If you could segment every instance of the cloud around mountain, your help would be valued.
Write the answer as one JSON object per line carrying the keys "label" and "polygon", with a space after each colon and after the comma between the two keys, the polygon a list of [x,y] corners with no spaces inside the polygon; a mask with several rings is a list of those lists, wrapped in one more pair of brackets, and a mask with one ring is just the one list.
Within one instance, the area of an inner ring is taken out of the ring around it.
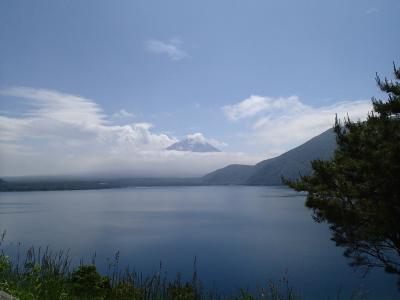
{"label": "cloud around mountain", "polygon": [[[22,87],[14,87],[0,91],[2,97],[11,97],[23,105],[24,109],[15,114],[7,114],[2,112],[0,116],[0,143],[1,176],[45,174],[69,174],[97,172],[102,173],[123,173],[137,176],[174,175],[201,175],[213,169],[238,160],[245,163],[256,160],[241,153],[204,153],[200,155],[193,153],[176,153],[163,150],[179,140],[163,132],[156,132],[154,126],[150,123],[146,122],[117,125],[112,120],[95,101],[81,96],[63,93],[53,90]],[[222,145],[218,141],[205,138],[200,132],[188,136],[197,141],[204,141]]]}
{"label": "cloud around mountain", "polygon": [[[251,155],[240,152],[217,152],[216,149],[224,150],[227,144],[205,136],[200,132],[189,134],[181,140],[156,128],[151,122],[128,122],[134,117],[135,112],[120,111],[118,117],[114,114],[107,115],[95,101],[78,95],[63,93],[53,90],[24,87],[15,87],[0,90],[1,97],[10,97],[20,108],[17,112],[9,113],[2,111],[0,115],[0,176],[12,175],[97,173],[121,173],[138,176],[199,176],[230,163],[250,164],[282,153],[302,143],[332,126],[336,112],[340,118],[348,115],[353,119],[364,118],[371,109],[370,100],[340,102],[329,106],[315,107],[304,104],[297,96],[274,98],[254,95],[240,102],[224,106],[221,111],[227,117],[227,123],[239,127],[230,129],[243,148],[260,150]],[[177,143],[181,151],[166,151],[165,149]]]}

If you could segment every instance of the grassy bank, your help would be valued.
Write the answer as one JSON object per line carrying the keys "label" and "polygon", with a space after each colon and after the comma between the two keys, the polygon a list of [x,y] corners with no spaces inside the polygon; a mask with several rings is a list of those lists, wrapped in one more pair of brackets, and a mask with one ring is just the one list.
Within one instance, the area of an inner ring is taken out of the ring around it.
{"label": "grassy bank", "polygon": [[[203,288],[197,274],[195,261],[190,279],[183,280],[178,273],[172,280],[161,267],[157,272],[147,275],[126,268],[122,270],[119,264],[119,253],[116,254],[112,260],[107,261],[107,270],[104,275],[99,273],[94,258],[89,265],[82,262],[76,266],[72,265],[70,256],[68,251],[53,252],[48,248],[29,248],[23,255],[19,254],[9,257],[2,247],[4,234],[0,238],[0,291],[4,291],[13,296],[23,300],[62,300],[94,299],[98,300],[105,299],[176,299],[180,300],[215,299],[224,299],[251,300],[255,299],[284,300],[291,300],[306,299],[293,292],[286,277],[277,282],[270,281],[263,287],[251,292],[245,289],[238,289],[235,295],[222,295]],[[364,299],[360,294],[356,293],[349,299]],[[343,299],[339,295],[334,299]],[[329,296],[324,299],[333,299]]]}
{"label": "grassy bank", "polygon": [[172,279],[160,267],[159,271],[147,276],[127,268],[121,271],[119,264],[119,254],[117,253],[112,261],[108,263],[108,271],[104,274],[99,274],[94,260],[90,265],[82,263],[74,268],[71,264],[71,259],[68,252],[64,251],[53,252],[49,249],[31,248],[23,255],[18,255],[10,258],[1,247],[1,242],[4,238],[4,234],[0,244],[0,289],[22,300],[29,299],[53,300],[62,299],[173,299],[254,299],[286,300],[301,299],[295,295],[285,279],[277,283],[270,282],[267,286],[252,294],[245,290],[238,290],[236,296],[224,296],[203,289],[200,281],[197,276],[196,268],[194,262],[194,270],[190,280],[183,280],[179,274]]}

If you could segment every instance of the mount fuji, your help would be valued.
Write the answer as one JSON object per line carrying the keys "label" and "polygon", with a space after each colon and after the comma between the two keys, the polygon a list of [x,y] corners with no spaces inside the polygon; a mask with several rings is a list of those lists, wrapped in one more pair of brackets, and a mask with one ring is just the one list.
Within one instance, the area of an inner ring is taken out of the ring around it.
{"label": "mount fuji", "polygon": [[166,150],[184,151],[195,152],[221,152],[220,150],[207,141],[201,133],[197,133],[186,136],[184,139],[175,143],[166,148]]}

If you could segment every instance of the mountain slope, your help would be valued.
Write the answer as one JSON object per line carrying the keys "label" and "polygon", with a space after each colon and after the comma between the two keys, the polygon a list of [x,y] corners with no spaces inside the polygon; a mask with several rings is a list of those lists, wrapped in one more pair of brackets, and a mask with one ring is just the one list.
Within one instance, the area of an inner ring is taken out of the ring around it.
{"label": "mountain slope", "polygon": [[330,129],[315,137],[303,144],[277,157],[263,161],[255,165],[256,172],[247,179],[246,184],[255,185],[280,185],[282,176],[291,180],[298,178],[300,174],[303,175],[308,175],[311,171],[311,161],[318,159],[326,160],[331,158],[336,148],[336,142],[335,135],[332,129]]}
{"label": "mountain slope", "polygon": [[255,169],[254,166],[246,165],[233,164],[217,170],[206,175],[202,177],[202,181],[204,184],[217,185],[238,185],[245,184],[249,177],[255,173]]}
{"label": "mountain slope", "polygon": [[299,174],[306,175],[311,173],[311,161],[317,159],[329,159],[333,154],[336,147],[335,133],[330,129],[315,137],[303,144],[277,157],[262,161],[253,166],[239,165],[231,165],[208,174],[201,178],[205,184],[216,185],[224,185],[228,184],[239,185],[282,185],[281,176],[290,179],[295,179],[299,177]]}

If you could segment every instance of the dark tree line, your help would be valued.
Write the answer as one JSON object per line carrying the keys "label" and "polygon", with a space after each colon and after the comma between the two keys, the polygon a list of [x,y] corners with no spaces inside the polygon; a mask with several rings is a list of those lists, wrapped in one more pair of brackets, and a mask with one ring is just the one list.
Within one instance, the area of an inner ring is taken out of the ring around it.
{"label": "dark tree line", "polygon": [[394,66],[394,80],[382,79],[377,75],[376,79],[379,89],[387,94],[387,100],[372,99],[373,111],[368,114],[367,120],[354,122],[347,118],[342,124],[337,118],[334,127],[338,147],[332,159],[328,161],[317,160],[312,162],[313,173],[309,176],[304,176],[294,182],[285,182],[298,191],[308,191],[306,206],[313,210],[314,219],[318,222],[327,222],[330,226],[332,237],[337,245],[345,248],[344,255],[349,258],[352,266],[365,267],[366,272],[372,267],[383,267],[387,272],[397,274],[400,282],[400,69]]}

